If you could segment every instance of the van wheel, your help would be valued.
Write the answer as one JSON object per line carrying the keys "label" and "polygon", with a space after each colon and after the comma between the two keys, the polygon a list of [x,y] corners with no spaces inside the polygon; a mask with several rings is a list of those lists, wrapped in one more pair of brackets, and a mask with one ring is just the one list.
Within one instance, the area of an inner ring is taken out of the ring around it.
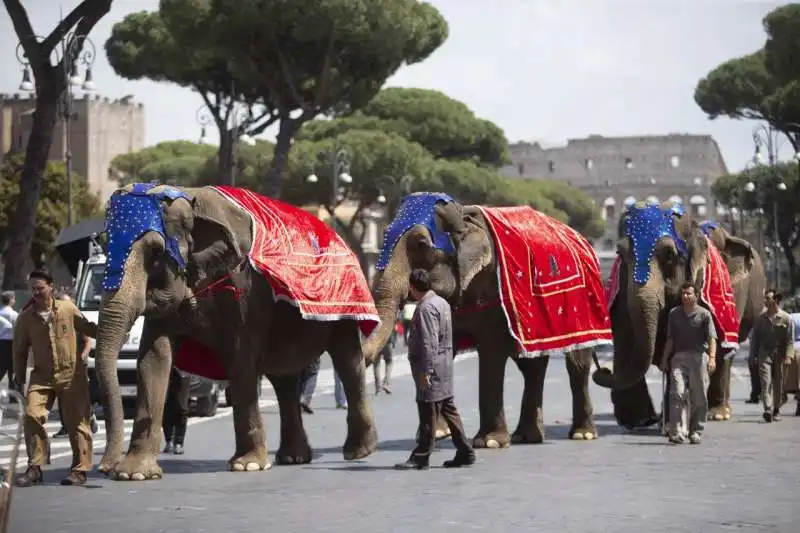
{"label": "van wheel", "polygon": [[196,406],[196,410],[199,415],[205,417],[211,417],[216,415],[218,406],[218,392],[215,391],[213,394],[202,398],[198,398]]}

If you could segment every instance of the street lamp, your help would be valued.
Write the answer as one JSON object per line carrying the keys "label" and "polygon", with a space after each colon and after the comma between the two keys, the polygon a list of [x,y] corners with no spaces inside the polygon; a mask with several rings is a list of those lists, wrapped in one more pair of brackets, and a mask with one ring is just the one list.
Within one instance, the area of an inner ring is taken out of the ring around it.
{"label": "street lamp", "polygon": [[[91,92],[95,90],[95,85],[92,74],[92,68],[96,55],[95,46],[88,36],[71,31],[62,37],[60,41],[60,47],[54,48],[56,56],[56,64],[62,62],[64,70],[65,88],[61,95],[61,104],[58,115],[62,122],[62,130],[65,167],[67,176],[68,200],[68,226],[73,225],[72,164],[72,145],[71,122],[77,118],[77,114],[73,112],[74,96],[73,90],[79,88],[86,92]],[[16,58],[23,67],[23,75],[19,90],[30,93],[35,92],[35,85],[32,78],[32,70],[21,41],[16,48]],[[40,42],[44,40],[42,36],[34,35],[30,37]],[[84,78],[79,75],[79,65],[85,72]]]}
{"label": "street lamp", "polygon": [[[752,136],[755,147],[753,162],[758,165],[764,165],[764,156],[762,152],[762,147],[766,149],[767,155],[767,162],[769,166],[771,177],[774,182],[775,192],[773,196],[773,239],[773,276],[776,289],[780,283],[780,266],[778,252],[781,248],[779,230],[778,199],[779,193],[787,190],[787,186],[781,179],[776,169],[778,155],[783,142],[779,142],[778,134],[782,133],[769,125],[759,125],[754,128]],[[749,192],[753,192],[757,189],[752,182],[748,182],[744,188]],[[758,204],[760,209],[762,203],[759,199]],[[797,124],[786,124],[799,127]]]}
{"label": "street lamp", "polygon": [[[334,154],[332,165],[331,183],[332,187],[331,192],[330,209],[331,226],[335,232],[336,227],[335,210],[345,199],[344,191],[339,183],[349,184],[353,182],[353,178],[350,174],[350,160],[349,153],[343,147]],[[313,171],[306,179],[307,183],[314,184],[319,182],[319,177]]]}
{"label": "street lamp", "polygon": [[[236,154],[239,141],[253,147],[256,143],[254,138],[243,132],[252,119],[252,115],[249,108],[239,107],[236,102],[231,102],[232,108],[226,111],[220,107],[218,111],[225,113],[224,133],[221,131],[220,145],[225,150],[220,155],[225,157],[229,167],[230,185],[235,187],[236,177]],[[207,105],[203,105],[196,111],[196,119],[201,128],[199,143],[204,144],[208,143],[207,127],[215,122],[215,117]]]}

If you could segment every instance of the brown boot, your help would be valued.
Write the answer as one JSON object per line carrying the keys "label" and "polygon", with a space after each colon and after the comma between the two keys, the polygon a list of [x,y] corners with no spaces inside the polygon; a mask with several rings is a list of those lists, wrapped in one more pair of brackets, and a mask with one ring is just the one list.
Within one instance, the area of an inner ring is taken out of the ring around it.
{"label": "brown boot", "polygon": [[16,486],[21,487],[28,487],[34,485],[43,483],[43,474],[40,466],[30,464],[24,474],[16,479]]}
{"label": "brown boot", "polygon": [[66,486],[76,486],[85,485],[87,478],[85,472],[78,471],[72,470],[65,478],[61,480],[60,484]]}

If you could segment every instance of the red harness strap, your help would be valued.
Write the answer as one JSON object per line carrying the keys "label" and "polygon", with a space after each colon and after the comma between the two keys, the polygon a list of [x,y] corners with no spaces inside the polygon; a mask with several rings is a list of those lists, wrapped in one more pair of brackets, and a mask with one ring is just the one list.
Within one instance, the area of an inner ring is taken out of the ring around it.
{"label": "red harness strap", "polygon": [[464,307],[460,307],[455,310],[455,314],[468,314],[480,311],[498,306],[501,302],[499,298],[495,299],[487,302],[479,301],[473,305]]}
{"label": "red harness strap", "polygon": [[233,292],[235,300],[239,301],[244,290],[244,289],[235,287],[232,283],[225,283],[230,281],[231,275],[230,273],[212,282],[208,285],[200,289],[194,293],[196,297],[202,296],[205,293],[212,293],[217,290],[229,290]]}

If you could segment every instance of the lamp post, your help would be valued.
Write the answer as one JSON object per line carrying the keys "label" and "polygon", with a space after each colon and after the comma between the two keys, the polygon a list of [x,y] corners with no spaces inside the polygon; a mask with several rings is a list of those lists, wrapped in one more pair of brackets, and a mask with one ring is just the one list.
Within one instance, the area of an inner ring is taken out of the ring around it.
{"label": "lamp post", "polygon": [[[332,163],[331,186],[331,198],[330,202],[331,210],[331,227],[336,231],[335,209],[345,200],[345,192],[339,183],[350,184],[354,180],[350,174],[350,160],[349,153],[343,147],[335,152]],[[307,183],[316,184],[319,180],[318,176],[313,172],[306,179]]]}
{"label": "lamp post", "polygon": [[[95,86],[92,74],[92,68],[96,55],[95,46],[88,36],[71,31],[62,37],[59,47],[54,48],[57,64],[64,58],[76,58],[71,61],[63,60],[64,76],[66,86],[62,94],[58,115],[62,122],[62,141],[67,179],[68,197],[68,226],[73,225],[72,165],[71,123],[77,116],[73,111],[74,97],[73,90],[79,87],[85,92],[91,92],[95,90]],[[32,70],[23,49],[22,43],[18,43],[16,50],[17,61],[23,66],[23,76],[19,89],[25,92],[35,92],[35,87],[32,77]],[[45,39],[34,34],[33,38],[40,42]],[[85,71],[85,76],[81,77],[79,73],[79,66]]]}
{"label": "lamp post", "polygon": [[[777,160],[779,151],[782,145],[778,136],[780,132],[770,125],[759,125],[754,128],[752,135],[755,148],[753,162],[758,165],[764,165],[764,156],[762,152],[762,148],[766,149],[767,155],[767,163],[769,167],[771,180],[770,186],[774,186],[772,208],[773,212],[772,261],[773,276],[776,289],[780,284],[780,266],[778,253],[781,248],[779,230],[778,197],[780,193],[786,191],[787,187],[780,177],[777,171]],[[746,184],[745,189],[749,192],[756,191],[755,184],[751,181]],[[761,209],[762,201],[758,195],[758,208]],[[800,127],[796,124],[787,124],[787,125]]]}
{"label": "lamp post", "polygon": [[[249,109],[237,106],[234,101],[231,109],[224,111],[225,117],[220,133],[221,137],[220,143],[225,152],[220,154],[225,156],[229,169],[230,186],[236,186],[236,155],[239,140],[253,147],[256,143],[254,138],[244,132],[252,117]],[[207,127],[211,124],[216,122],[215,116],[206,104],[197,109],[196,116],[197,122],[201,127],[200,144],[208,143]],[[223,112],[221,107],[219,112]]]}

